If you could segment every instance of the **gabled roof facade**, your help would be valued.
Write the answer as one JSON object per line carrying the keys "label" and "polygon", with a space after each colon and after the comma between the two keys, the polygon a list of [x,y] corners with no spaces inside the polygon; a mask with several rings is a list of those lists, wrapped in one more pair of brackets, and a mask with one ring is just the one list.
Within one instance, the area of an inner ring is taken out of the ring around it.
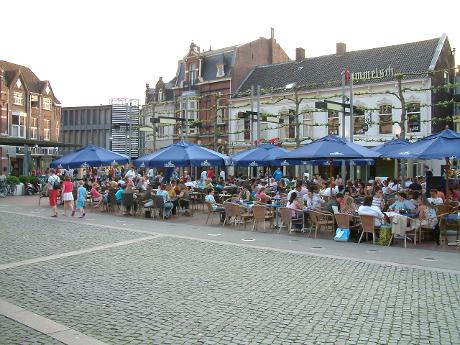
{"label": "gabled roof facade", "polygon": [[60,104],[60,101],[56,97],[52,91],[51,86],[48,81],[43,81],[38,78],[29,67],[16,64],[2,60],[0,60],[0,68],[4,70],[4,74],[6,79],[6,83],[8,87],[20,76],[22,80],[25,84],[26,89],[30,92],[41,94],[47,94],[43,92],[48,84],[55,103]]}
{"label": "gabled roof facade", "polygon": [[262,89],[273,93],[286,91],[286,87],[290,84],[307,89],[320,89],[341,86],[341,72],[349,67],[353,74],[355,83],[375,83],[393,80],[394,74],[398,72],[420,74],[416,76],[406,76],[407,79],[420,78],[422,74],[429,71],[440,45],[448,44],[447,39],[444,35],[443,37],[416,42],[389,46],[357,51],[346,52],[340,55],[334,54],[304,59],[300,62],[294,61],[272,65],[256,66],[236,92],[236,97],[246,96],[252,85],[260,85]]}

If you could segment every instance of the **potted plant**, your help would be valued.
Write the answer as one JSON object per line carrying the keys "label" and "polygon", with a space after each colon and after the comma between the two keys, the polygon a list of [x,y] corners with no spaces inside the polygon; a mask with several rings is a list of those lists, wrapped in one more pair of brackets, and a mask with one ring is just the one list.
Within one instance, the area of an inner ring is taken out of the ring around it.
{"label": "potted plant", "polygon": [[8,176],[6,179],[7,182],[16,186],[16,188],[14,194],[15,195],[22,195],[24,190],[23,185],[20,180],[17,176]]}

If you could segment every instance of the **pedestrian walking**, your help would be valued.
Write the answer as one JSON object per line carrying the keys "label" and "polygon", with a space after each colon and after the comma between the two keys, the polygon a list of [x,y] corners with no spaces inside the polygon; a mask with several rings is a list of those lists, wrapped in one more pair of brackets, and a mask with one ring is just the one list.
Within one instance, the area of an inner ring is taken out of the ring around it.
{"label": "pedestrian walking", "polygon": [[54,169],[50,169],[50,175],[47,180],[48,184],[48,189],[49,203],[53,213],[52,217],[56,217],[58,216],[57,207],[57,199],[60,187],[60,180],[59,176],[57,176],[55,171]]}
{"label": "pedestrian walking", "polygon": [[64,216],[67,216],[67,210],[70,210],[72,216],[74,216],[75,212],[74,207],[74,199],[72,191],[73,191],[73,183],[72,183],[69,175],[66,175],[64,178],[62,191],[63,195],[64,207]]}
{"label": "pedestrian walking", "polygon": [[81,180],[79,182],[79,187],[77,193],[77,198],[76,209],[80,211],[80,217],[78,218],[83,218],[85,215],[85,207],[86,195],[87,191],[85,187],[84,186],[84,182],[85,181]]}

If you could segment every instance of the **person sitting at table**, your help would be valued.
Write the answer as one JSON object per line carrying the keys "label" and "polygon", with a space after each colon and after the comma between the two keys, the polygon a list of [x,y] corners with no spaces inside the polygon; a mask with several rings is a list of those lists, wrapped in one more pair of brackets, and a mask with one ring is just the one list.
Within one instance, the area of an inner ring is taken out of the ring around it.
{"label": "person sitting at table", "polygon": [[380,186],[375,186],[374,189],[375,194],[374,195],[372,201],[372,206],[378,207],[381,211],[383,209],[384,205],[384,201],[382,188],[378,187]]}
{"label": "person sitting at table", "polygon": [[251,201],[251,193],[247,187],[242,186],[241,188],[240,186],[239,198],[240,200],[247,201]]}
{"label": "person sitting at table", "polygon": [[324,201],[319,195],[317,192],[317,188],[316,186],[312,186],[304,196],[303,198],[305,207],[308,209],[320,209]]}
{"label": "person sitting at table", "polygon": [[358,209],[358,215],[367,215],[375,217],[374,220],[375,226],[380,227],[384,222],[384,215],[380,209],[376,206],[372,206],[372,197],[370,196],[365,196],[364,198],[363,205],[361,205]]}
{"label": "person sitting at table", "polygon": [[225,185],[225,180],[224,182],[223,178],[219,177],[219,179],[215,186],[215,188],[219,193],[224,189]]}
{"label": "person sitting at table", "polygon": [[287,188],[285,180],[281,178],[277,183],[277,190],[276,188],[277,193],[282,194],[286,194],[287,190]]}
{"label": "person sitting at table", "polygon": [[442,186],[438,186],[437,189],[437,196],[442,199],[443,203],[445,202],[446,198],[444,193],[443,190]]}
{"label": "person sitting at table", "polygon": [[338,193],[338,189],[334,182],[333,181],[330,185],[325,188],[321,194],[323,196],[328,197],[332,197]]}
{"label": "person sitting at table", "polygon": [[400,212],[401,210],[410,211],[414,211],[416,208],[412,202],[408,200],[406,195],[404,192],[400,192],[397,194],[397,198],[393,204],[389,206],[389,210]]}
{"label": "person sitting at table", "polygon": [[186,215],[190,215],[190,210],[189,212],[190,206],[190,199],[189,190],[184,184],[180,184],[178,185],[179,191],[177,195],[178,201],[178,206],[181,208],[186,209]]}
{"label": "person sitting at table", "polygon": [[459,196],[458,185],[456,185],[454,186],[449,188],[449,192],[448,196],[447,196],[450,201],[458,202],[459,200]]}
{"label": "person sitting at table", "polygon": [[287,208],[291,208],[292,210],[292,215],[293,217],[297,217],[297,212],[294,210],[302,210],[302,206],[297,199],[297,191],[296,193],[295,191],[291,193],[287,203],[286,206]]}
{"label": "person sitting at table", "polygon": [[324,205],[325,210],[331,213],[334,213],[334,211],[333,207],[337,207],[337,208],[339,212],[341,211],[340,206],[341,203],[343,203],[343,199],[344,197],[342,193],[338,193],[334,196],[336,197],[329,198],[331,199]]}
{"label": "person sitting at table", "polygon": [[207,195],[205,197],[205,202],[210,203],[213,210],[213,211],[222,213],[221,214],[221,222],[223,222],[225,218],[224,212],[222,212],[226,210],[220,205],[218,204],[217,203],[214,197],[214,191],[213,189],[209,189],[206,191]]}
{"label": "person sitting at table", "polygon": [[206,179],[202,187],[202,188],[206,190],[207,189],[214,189],[214,185],[212,183],[212,179],[208,178],[209,179]]}
{"label": "person sitting at table", "polygon": [[341,204],[340,205],[340,213],[342,213],[350,215],[355,215],[356,211],[356,205],[354,201],[353,197],[345,195],[342,199],[343,200]]}
{"label": "person sitting at table", "polygon": [[442,205],[444,202],[442,198],[440,196],[439,198],[438,191],[435,189],[431,189],[430,192],[430,198],[426,199],[433,205]]}
{"label": "person sitting at table", "polygon": [[439,237],[439,233],[440,229],[439,229],[437,216],[435,208],[433,206],[423,194],[419,198],[418,214],[418,218],[414,225],[418,228],[418,227],[429,228],[433,229],[433,235],[435,240],[438,246],[440,244]]}
{"label": "person sitting at table", "polygon": [[413,191],[417,191],[421,192],[422,191],[422,187],[420,183],[419,182],[418,178],[414,178],[412,183],[410,184],[408,188]]}
{"label": "person sitting at table", "polygon": [[173,204],[170,200],[169,195],[166,189],[166,185],[162,183],[161,185],[160,183],[160,188],[157,192],[157,195],[159,195],[163,197],[164,201],[164,210],[165,214],[164,215],[166,219],[170,218],[171,216],[173,205]]}
{"label": "person sitting at table", "polygon": [[119,205],[121,205],[122,199],[125,192],[126,186],[124,183],[115,194],[116,203]]}
{"label": "person sitting at table", "polygon": [[263,203],[270,203],[271,201],[271,197],[266,194],[265,191],[266,190],[265,187],[260,187],[258,192],[255,197],[255,199]]}
{"label": "person sitting at table", "polygon": [[92,187],[90,192],[93,203],[93,207],[97,208],[98,207],[99,207],[102,200],[102,196],[100,192],[98,190],[99,185],[96,183],[95,182],[92,186]]}

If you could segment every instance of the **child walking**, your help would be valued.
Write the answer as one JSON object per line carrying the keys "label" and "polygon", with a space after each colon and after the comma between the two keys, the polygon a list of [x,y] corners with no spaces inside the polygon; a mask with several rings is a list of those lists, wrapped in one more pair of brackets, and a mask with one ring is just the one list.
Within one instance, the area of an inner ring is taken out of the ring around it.
{"label": "child walking", "polygon": [[80,211],[80,217],[78,218],[83,218],[85,215],[85,211],[84,206],[85,208],[86,195],[87,191],[85,187],[84,186],[84,181],[82,180],[79,181],[79,186],[77,194],[78,196],[77,198],[76,209]]}

